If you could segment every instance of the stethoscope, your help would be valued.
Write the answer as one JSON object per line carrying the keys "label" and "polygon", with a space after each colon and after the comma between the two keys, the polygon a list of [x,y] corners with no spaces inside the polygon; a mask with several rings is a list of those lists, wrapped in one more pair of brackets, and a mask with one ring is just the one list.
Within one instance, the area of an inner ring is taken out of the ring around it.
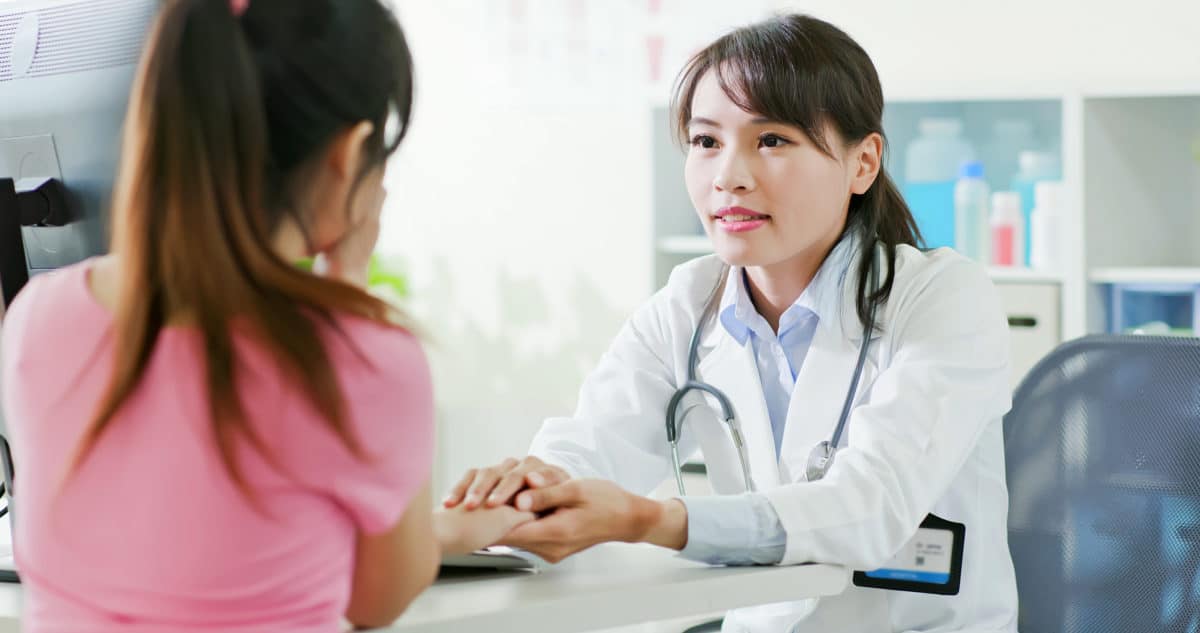
{"label": "stethoscope", "polygon": [[[727,265],[722,271],[691,338],[689,350],[686,382],[673,393],[666,410],[666,430],[676,482],[680,495],[686,495],[678,449],[679,436],[682,422],[692,407],[684,411],[682,417],[677,415],[679,406],[685,396],[694,390],[710,394],[716,399],[722,419],[728,427],[739,459],[746,492],[755,492],[756,488],[751,474],[744,436],[731,401],[721,390],[712,385],[696,379],[699,346],[704,325],[715,313],[719,304],[720,291],[728,274]],[[807,480],[811,482],[822,479],[831,467],[848,418],[864,366],[871,336],[875,326],[877,302],[872,302],[867,327],[864,331],[856,365],[837,424],[830,439],[819,443],[813,448],[806,465]],[[876,255],[871,272],[871,288],[878,288],[878,259]]]}

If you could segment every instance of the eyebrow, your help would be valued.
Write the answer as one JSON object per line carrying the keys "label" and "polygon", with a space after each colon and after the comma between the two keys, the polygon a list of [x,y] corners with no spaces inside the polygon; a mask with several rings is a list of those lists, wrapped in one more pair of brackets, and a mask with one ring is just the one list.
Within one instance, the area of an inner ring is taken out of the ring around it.
{"label": "eyebrow", "polygon": [[[688,123],[688,127],[696,125],[704,125],[717,128],[722,126],[714,120],[703,117],[692,117]],[[779,123],[781,122],[765,117],[759,116],[751,120],[750,123],[754,125],[759,125]]]}

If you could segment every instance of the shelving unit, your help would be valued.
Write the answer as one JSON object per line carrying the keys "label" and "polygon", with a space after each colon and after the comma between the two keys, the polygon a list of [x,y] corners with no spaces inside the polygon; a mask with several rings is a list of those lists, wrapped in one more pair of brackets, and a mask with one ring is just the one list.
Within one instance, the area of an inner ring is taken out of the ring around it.
{"label": "shelving unit", "polygon": [[1193,268],[1185,267],[1173,268],[1135,267],[1131,268],[1101,268],[1093,269],[1089,274],[1089,282],[1097,284],[1113,284],[1134,283],[1157,284],[1200,284],[1200,267]]}

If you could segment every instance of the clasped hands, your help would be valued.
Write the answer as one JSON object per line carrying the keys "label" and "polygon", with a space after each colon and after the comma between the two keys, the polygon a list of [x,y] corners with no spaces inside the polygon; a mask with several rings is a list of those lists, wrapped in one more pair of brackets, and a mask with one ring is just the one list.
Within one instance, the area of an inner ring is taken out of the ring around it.
{"label": "clasped hands", "polygon": [[444,512],[464,512],[487,511],[510,505],[528,518],[511,529],[495,543],[527,550],[552,563],[597,544],[610,541],[645,542],[681,550],[686,542],[686,509],[680,500],[657,501],[628,492],[612,482],[598,479],[574,479],[564,470],[532,456],[519,460],[510,458],[494,466],[468,470],[443,501]]}

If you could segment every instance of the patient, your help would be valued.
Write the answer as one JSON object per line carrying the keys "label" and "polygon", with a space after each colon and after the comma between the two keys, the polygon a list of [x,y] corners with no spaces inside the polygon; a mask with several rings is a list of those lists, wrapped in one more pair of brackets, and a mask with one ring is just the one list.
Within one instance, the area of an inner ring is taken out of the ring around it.
{"label": "patient", "polygon": [[[359,627],[387,625],[434,579],[441,554],[467,552],[490,543],[534,516],[508,507],[478,512],[433,512],[429,488],[434,433],[430,375],[419,343],[402,314],[364,291],[367,263],[378,236],[384,166],[408,129],[412,97],[412,61],[399,25],[380,0],[168,0],[151,32],[130,100],[113,211],[111,254],[35,278],[12,304],[3,327],[3,400],[15,456],[20,503],[16,513],[17,561],[26,585],[25,632],[338,631],[343,617]],[[292,263],[318,254],[325,265],[322,277],[301,270]]]}

